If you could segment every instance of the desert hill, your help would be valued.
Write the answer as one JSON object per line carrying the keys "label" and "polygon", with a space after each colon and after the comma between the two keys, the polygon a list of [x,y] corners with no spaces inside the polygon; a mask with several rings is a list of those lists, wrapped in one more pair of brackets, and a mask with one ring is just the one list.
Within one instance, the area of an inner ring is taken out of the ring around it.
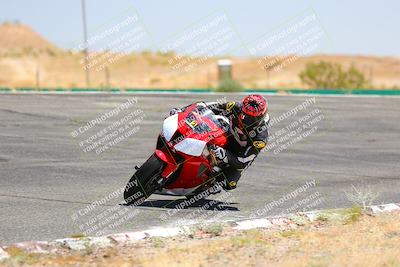
{"label": "desert hill", "polygon": [[[28,26],[19,24],[1,24],[0,29],[0,87],[34,87],[38,84],[42,87],[85,87],[84,62],[84,53],[75,53],[63,50],[45,39]],[[140,53],[133,53],[125,55],[101,52],[91,54],[91,62],[101,60],[90,68],[91,78],[91,87],[103,88],[107,87],[130,88],[204,88],[217,85],[217,58],[210,58],[188,71],[176,71],[170,63],[177,56],[173,53],[162,54],[145,51]],[[345,67],[352,65],[356,66],[372,83],[377,88],[400,88],[400,59],[395,57],[358,56],[338,55],[315,55],[308,57],[300,57],[286,65],[279,71],[274,70],[266,72],[258,63],[258,58],[231,58],[233,63],[233,76],[247,88],[305,88],[297,74],[303,69],[306,63],[323,60],[338,63]],[[199,62],[199,58],[192,58],[184,57],[180,60],[195,61]]]}
{"label": "desert hill", "polygon": [[44,38],[27,25],[19,24],[4,23],[0,25],[0,50],[3,52],[10,51],[15,50],[13,51],[27,52],[30,50],[44,51],[47,49],[57,49],[57,47],[53,44]]}

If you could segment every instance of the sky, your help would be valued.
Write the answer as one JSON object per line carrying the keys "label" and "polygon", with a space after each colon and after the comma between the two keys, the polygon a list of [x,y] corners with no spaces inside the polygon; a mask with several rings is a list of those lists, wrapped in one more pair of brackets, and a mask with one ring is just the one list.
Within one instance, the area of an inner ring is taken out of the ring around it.
{"label": "sky", "polygon": [[[151,42],[146,42],[142,48],[154,49],[159,44],[169,40],[198,21],[208,16],[214,12],[223,12],[229,15],[230,24],[235,30],[235,37],[245,43],[250,43],[267,34],[292,18],[297,16],[305,10],[312,10],[317,16],[319,21],[330,41],[330,45],[323,48],[321,52],[331,54],[344,54],[390,56],[400,56],[400,1],[392,0],[383,1],[363,0],[334,0],[321,1],[315,0],[247,1],[221,0],[204,0],[200,1],[188,0],[170,0],[166,1],[144,0],[86,0],[88,32],[90,36],[103,27],[109,27],[116,23],[127,12],[135,12],[151,37]],[[81,7],[81,0],[38,0],[32,1],[24,0],[1,0],[0,5],[0,22],[9,21],[17,21],[29,25],[47,39],[59,46],[68,49],[74,48],[83,37]]]}

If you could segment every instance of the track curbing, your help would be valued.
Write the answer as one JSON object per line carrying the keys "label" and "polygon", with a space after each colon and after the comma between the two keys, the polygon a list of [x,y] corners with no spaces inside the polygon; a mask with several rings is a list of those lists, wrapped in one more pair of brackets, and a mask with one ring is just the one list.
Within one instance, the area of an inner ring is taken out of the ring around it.
{"label": "track curbing", "polygon": [[4,260],[10,257],[8,253],[2,248],[0,246],[0,261]]}
{"label": "track curbing", "polygon": [[[22,242],[7,246],[0,246],[0,262],[11,257],[6,250],[11,247],[16,247],[30,253],[55,253],[64,250],[84,250],[90,248],[100,248],[121,245],[126,245],[138,242],[138,241],[153,237],[171,237],[180,235],[184,235],[190,232],[191,227],[196,227],[196,223],[190,226],[174,227],[160,227],[149,229],[142,231],[119,233],[96,237],[66,238],[49,241],[34,241]],[[319,215],[332,210],[317,210],[266,218],[249,219],[233,221],[231,220],[224,223],[232,226],[232,229],[241,231],[259,228],[269,228],[276,227],[289,229],[300,224],[299,219],[307,221],[313,221],[317,220]],[[400,204],[395,203],[367,206],[366,211],[376,214],[400,210]]]}

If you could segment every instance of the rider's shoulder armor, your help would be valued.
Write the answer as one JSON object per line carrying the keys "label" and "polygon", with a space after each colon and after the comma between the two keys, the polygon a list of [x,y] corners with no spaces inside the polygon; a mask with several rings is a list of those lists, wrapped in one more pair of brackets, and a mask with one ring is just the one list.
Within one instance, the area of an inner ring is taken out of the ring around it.
{"label": "rider's shoulder armor", "polygon": [[227,102],[223,105],[226,107],[224,107],[226,116],[230,118],[230,119],[234,119],[237,120],[239,115],[241,111],[241,104],[240,102],[230,101],[231,102]]}
{"label": "rider's shoulder armor", "polygon": [[241,107],[241,103],[239,102],[234,101],[230,101],[225,103],[225,108],[227,112],[236,112],[240,111]]}

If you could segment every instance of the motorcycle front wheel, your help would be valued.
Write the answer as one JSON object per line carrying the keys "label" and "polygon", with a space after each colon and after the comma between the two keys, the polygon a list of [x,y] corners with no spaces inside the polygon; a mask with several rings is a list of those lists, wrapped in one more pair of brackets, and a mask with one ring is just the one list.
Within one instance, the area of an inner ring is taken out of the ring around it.
{"label": "motorcycle front wheel", "polygon": [[139,205],[159,188],[159,181],[161,178],[161,174],[164,164],[160,159],[153,154],[133,175],[130,179],[124,190],[124,197],[126,204],[131,205]]}

